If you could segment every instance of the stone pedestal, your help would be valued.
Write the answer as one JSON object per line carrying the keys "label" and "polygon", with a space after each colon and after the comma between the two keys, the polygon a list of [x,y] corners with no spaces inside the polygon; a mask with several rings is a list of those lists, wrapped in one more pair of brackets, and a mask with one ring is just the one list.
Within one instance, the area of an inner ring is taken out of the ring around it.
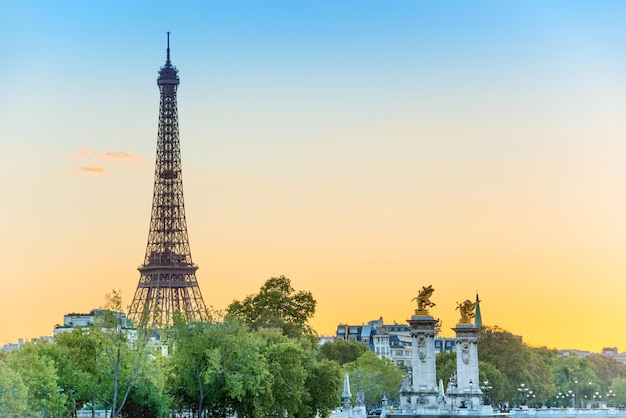
{"label": "stone pedestal", "polygon": [[457,365],[455,386],[449,389],[447,394],[448,398],[457,398],[453,400],[457,407],[462,406],[473,409],[477,409],[481,406],[482,394],[480,386],[478,367],[478,352],[477,348],[478,332],[478,328],[472,324],[458,324],[453,330],[456,332],[456,349]]}
{"label": "stone pedestal", "polygon": [[409,381],[405,382],[401,391],[401,405],[414,409],[432,407],[436,407],[437,403],[438,389],[436,377],[435,348],[434,344],[435,328],[438,322],[432,316],[424,315],[415,315],[408,321],[411,327],[412,347],[412,354],[411,367]]}

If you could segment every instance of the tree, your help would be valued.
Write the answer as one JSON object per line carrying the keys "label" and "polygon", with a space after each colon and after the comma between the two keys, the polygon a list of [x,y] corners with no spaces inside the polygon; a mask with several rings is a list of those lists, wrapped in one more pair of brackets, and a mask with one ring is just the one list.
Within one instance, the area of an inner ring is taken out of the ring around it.
{"label": "tree", "polygon": [[596,381],[598,385],[595,390],[607,391],[615,378],[626,378],[626,365],[611,357],[604,355],[593,355],[586,358],[596,378],[592,382],[591,387]]}
{"label": "tree", "polygon": [[96,362],[97,357],[96,353],[97,349],[96,339],[92,337],[89,329],[80,327],[70,332],[65,332],[56,336],[54,341],[60,352],[70,363],[62,362],[67,365],[59,370],[59,383],[70,396],[71,408],[74,412],[76,405],[90,404],[94,415],[96,405],[101,399],[99,384],[103,376]]}
{"label": "tree", "polygon": [[303,400],[302,412],[299,416],[305,418],[315,418],[318,413],[320,417],[328,417],[333,410],[340,402],[339,390],[341,387],[341,371],[338,364],[334,361],[324,359],[317,361],[311,359],[307,364],[307,374],[305,384],[305,396]]}
{"label": "tree", "polygon": [[90,328],[89,336],[95,339],[96,348],[95,352],[96,368],[102,372],[100,384],[103,388],[104,398],[108,405],[111,418],[118,417],[135,383],[139,377],[148,357],[147,348],[147,334],[142,330],[131,329],[125,321],[125,316],[121,313],[123,309],[121,293],[115,290],[105,296],[106,303],[104,308],[95,320],[94,326]]}
{"label": "tree", "polygon": [[504,376],[501,399],[496,399],[497,390],[494,394],[494,401],[517,403],[521,400],[518,391],[519,386],[523,383],[526,388],[533,390],[534,402],[540,403],[548,401],[554,392],[554,388],[552,380],[552,359],[555,354],[548,350],[531,348],[523,344],[520,338],[508,332],[497,327],[484,327],[479,337],[478,350],[479,361],[490,364]]}
{"label": "tree", "polygon": [[265,416],[271,401],[270,375],[266,361],[261,352],[264,341],[255,334],[249,332],[245,325],[232,318],[227,318],[223,323],[188,323],[184,318],[176,316],[171,332],[173,350],[171,356],[172,364],[177,373],[170,385],[173,389],[179,387],[194,403],[199,411],[209,410],[213,414],[219,416],[235,411],[241,416]]}
{"label": "tree", "polygon": [[268,279],[256,295],[249,295],[242,301],[233,301],[227,309],[227,314],[238,318],[247,324],[253,330],[264,328],[276,328],[282,330],[283,334],[292,337],[303,335],[313,335],[314,333],[307,321],[315,314],[316,302],[310,292],[301,291],[295,292],[289,279],[282,275]]}
{"label": "tree", "polygon": [[270,372],[269,381],[271,389],[272,401],[268,410],[268,416],[274,417],[295,416],[302,416],[306,408],[305,403],[309,398],[306,385],[307,373],[310,368],[310,363],[314,361],[314,348],[304,336],[299,339],[287,337],[281,334],[279,330],[273,329],[260,329],[256,333],[265,343],[262,349],[262,353],[267,363],[267,367]]}
{"label": "tree", "polygon": [[20,349],[10,353],[7,357],[6,365],[21,377],[26,392],[27,409],[25,415],[35,416],[40,414],[43,411],[55,411],[62,403],[64,398],[59,392],[57,373],[53,361],[48,356],[42,355],[38,347],[47,342],[38,342],[23,345]]}
{"label": "tree", "polygon": [[[554,389],[553,396],[560,392],[564,394],[571,392],[574,396],[575,401],[578,406],[586,406],[585,398],[590,402],[593,393],[599,386],[596,376],[592,368],[590,363],[587,359],[572,355],[565,357],[558,355],[552,361],[552,381],[554,385]],[[552,405],[557,403],[555,398]]]}
{"label": "tree", "polygon": [[443,351],[437,354],[435,359],[436,365],[436,375],[438,380],[442,379],[446,386],[452,375],[456,373],[456,351]]}
{"label": "tree", "polygon": [[610,389],[615,393],[614,405],[623,408],[626,404],[626,378],[615,378],[612,382]]}
{"label": "tree", "polygon": [[17,371],[9,367],[5,359],[0,358],[0,417],[6,417],[17,418],[23,415],[27,410],[27,396],[28,390],[21,377]]}
{"label": "tree", "polygon": [[502,400],[506,399],[504,396],[506,385],[506,376],[492,364],[484,361],[479,361],[479,380],[481,386],[485,386],[486,381],[488,386],[492,387],[483,392],[484,396],[489,398],[488,402],[492,404],[499,404]]}
{"label": "tree", "polygon": [[348,341],[343,339],[324,343],[320,348],[318,352],[318,358],[321,359],[333,360],[342,366],[348,363],[353,362],[365,352],[369,350],[367,346],[361,342],[353,340]]}
{"label": "tree", "polygon": [[165,392],[165,358],[161,357],[147,363],[129,394],[128,398],[122,410],[123,416],[129,418],[152,417],[158,418],[167,416],[173,398]]}
{"label": "tree", "polygon": [[189,323],[182,315],[175,315],[173,325],[170,332],[172,347],[171,360],[174,368],[177,372],[175,380],[171,387],[180,387],[199,409],[203,409],[206,395],[209,390],[209,384],[205,382],[204,376],[209,370],[219,367],[219,359],[216,354],[211,348],[213,341],[211,328],[214,324],[206,323]]}
{"label": "tree", "polygon": [[379,358],[372,352],[369,349],[354,362],[347,364],[345,368],[348,372],[350,377],[350,381],[355,388],[354,395],[361,390],[364,392],[365,402],[368,407],[378,406],[380,400],[385,396],[391,401],[398,401],[400,388],[403,377],[403,372],[387,357]]}

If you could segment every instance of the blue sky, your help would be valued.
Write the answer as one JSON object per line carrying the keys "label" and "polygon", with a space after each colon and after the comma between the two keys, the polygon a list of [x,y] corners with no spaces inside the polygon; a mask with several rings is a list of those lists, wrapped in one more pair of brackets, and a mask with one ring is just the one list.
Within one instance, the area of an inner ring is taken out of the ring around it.
{"label": "blue sky", "polygon": [[[171,31],[172,62],[180,69],[179,108],[186,204],[192,252],[207,304],[220,308],[257,290],[267,277],[286,274],[298,289],[311,290],[320,304],[313,325],[322,333],[331,333],[338,322],[361,323],[380,316],[402,322],[414,309],[410,300],[422,285],[432,284],[445,330],[455,325],[455,303],[481,292],[484,320],[523,335],[532,344],[598,349],[607,344],[626,349],[626,338],[613,332],[619,323],[606,320],[597,340],[578,341],[574,326],[552,327],[550,323],[568,323],[571,312],[553,301],[584,302],[600,318],[623,318],[620,295],[624,293],[625,196],[626,68],[626,4],[620,1],[308,1],[216,2],[14,1],[4,5],[5,22],[0,29],[0,76],[6,83],[0,99],[0,173],[3,177],[0,252],[6,259],[6,290],[0,299],[0,343],[47,333],[68,311],[88,311],[102,303],[104,293],[120,288],[129,304],[139,276],[136,267],[143,260],[150,210],[158,105],[157,72],[165,59],[166,31]],[[588,315],[577,326],[598,326],[596,316]],[[542,309],[526,310],[530,300]],[[22,317],[19,324],[3,318]],[[545,327],[529,326],[546,320]]]}

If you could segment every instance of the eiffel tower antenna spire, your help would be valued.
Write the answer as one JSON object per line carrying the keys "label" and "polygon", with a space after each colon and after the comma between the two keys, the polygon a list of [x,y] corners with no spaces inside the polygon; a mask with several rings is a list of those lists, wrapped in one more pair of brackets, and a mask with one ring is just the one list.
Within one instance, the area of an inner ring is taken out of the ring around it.
{"label": "eiffel tower antenna spire", "polygon": [[171,65],[170,54],[170,33],[168,30],[167,35],[167,52],[166,65]]}
{"label": "eiffel tower antenna spire", "polygon": [[207,311],[195,274],[198,268],[192,261],[189,244],[185,214],[177,108],[177,88],[180,83],[177,70],[170,62],[169,33],[167,31],[167,57],[165,65],[160,69],[157,82],[160,92],[160,104],[153,198],[150,225],[144,263],[139,267],[140,279],[129,312],[129,316],[139,328],[160,329],[171,325],[175,314],[179,314],[191,322],[206,319]]}

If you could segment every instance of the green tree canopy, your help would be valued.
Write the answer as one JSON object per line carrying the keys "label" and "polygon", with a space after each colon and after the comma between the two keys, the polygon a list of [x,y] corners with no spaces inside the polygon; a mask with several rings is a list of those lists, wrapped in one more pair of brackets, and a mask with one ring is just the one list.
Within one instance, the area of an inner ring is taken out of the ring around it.
{"label": "green tree canopy", "polygon": [[292,337],[303,335],[313,335],[314,333],[308,322],[315,312],[316,302],[310,292],[302,291],[297,292],[292,288],[290,279],[282,275],[268,279],[256,295],[249,295],[242,301],[234,301],[227,307],[227,314],[238,318],[247,324],[253,330],[264,328],[276,328],[282,330],[283,334]]}
{"label": "green tree canopy", "polygon": [[[593,355],[586,358],[595,376],[595,380],[592,380],[590,387],[596,386],[592,389],[602,391],[607,391],[610,387],[614,379],[619,378],[626,378],[626,365],[615,359],[615,358],[599,354],[601,355]],[[597,386],[593,384],[597,382]]]}
{"label": "green tree canopy", "polygon": [[245,325],[232,318],[227,318],[225,322],[217,323],[189,323],[180,316],[175,318],[171,332],[172,350],[171,359],[173,368],[176,372],[169,387],[179,388],[199,410],[207,409],[222,415],[230,410],[238,412],[240,416],[265,416],[267,407],[271,402],[270,376],[266,361],[262,354],[263,340],[253,333],[249,332]]}
{"label": "green tree canopy", "polygon": [[0,358],[0,416],[5,417],[17,418],[23,415],[27,410],[27,400],[28,390],[19,373],[8,365],[4,358]]}
{"label": "green tree canopy", "polygon": [[443,380],[444,384],[444,387],[446,387],[451,377],[456,371],[456,351],[442,351],[436,355],[435,359],[436,365],[436,371],[437,381]]}
{"label": "green tree canopy", "polygon": [[[7,357],[7,361],[6,365],[19,375],[24,385],[26,394],[27,408],[26,415],[34,416],[39,415],[41,411],[56,411],[64,399],[59,392],[57,371],[53,360],[42,352],[41,348],[48,343],[43,341],[36,343],[30,343],[23,345],[20,349],[10,353]],[[6,399],[11,399],[8,395]]]}
{"label": "green tree canopy", "polygon": [[[565,357],[558,355],[552,361],[552,381],[554,385],[554,389],[553,396],[559,393],[565,394],[571,392],[576,400],[577,406],[585,406],[591,398],[591,396],[598,386],[597,379],[589,361],[584,358],[580,358],[576,355],[572,355]],[[552,404],[565,404],[562,400],[557,403],[555,398]]]}
{"label": "green tree canopy", "polygon": [[122,415],[129,418],[142,417],[167,417],[171,405],[173,401],[173,395],[167,393],[165,388],[166,382],[166,377],[168,369],[167,364],[168,358],[160,356],[148,362],[141,372],[132,388],[126,401],[122,409]]}
{"label": "green tree canopy", "polygon": [[[509,402],[513,405],[521,401],[518,391],[519,385],[524,384],[526,388],[533,391],[534,402],[540,404],[549,400],[555,391],[552,379],[552,360],[555,354],[545,349],[538,349],[526,346],[520,338],[507,331],[497,327],[484,327],[479,338],[478,351],[479,361],[490,364],[504,376],[502,383],[505,387],[499,388],[492,393],[495,402]],[[498,399],[495,395],[503,397]]]}
{"label": "green tree canopy", "polygon": [[124,319],[121,314],[124,310],[120,291],[113,291],[105,296],[105,306],[95,319],[95,325],[90,328],[88,334],[89,338],[94,338],[96,347],[95,355],[96,365],[102,376],[98,386],[103,390],[103,398],[110,412],[111,418],[115,418],[119,416],[131,390],[140,376],[148,360],[148,351],[148,336],[145,331],[127,328]]}
{"label": "green tree canopy", "polygon": [[328,417],[332,411],[341,401],[338,388],[341,388],[341,371],[339,365],[334,361],[324,359],[315,362],[312,358],[307,364],[307,373],[305,385],[306,392],[303,402],[302,413],[299,415],[304,418],[312,418],[316,417],[318,412],[320,417]]}
{"label": "green tree canopy", "polygon": [[324,343],[320,348],[318,354],[318,358],[321,359],[333,360],[342,366],[348,363],[356,361],[362,354],[369,350],[367,346],[360,341],[339,339],[338,340]]}
{"label": "green tree canopy", "polygon": [[103,377],[100,370],[97,365],[97,348],[96,339],[89,335],[89,329],[80,327],[70,332],[65,332],[60,334],[55,337],[55,343],[59,348],[61,353],[71,361],[66,367],[62,367],[59,374],[60,385],[65,389],[66,393],[72,392],[72,408],[86,404],[92,405],[92,410],[101,400],[101,395],[99,386],[99,382]]}
{"label": "green tree canopy", "polygon": [[613,380],[612,384],[610,389],[615,393],[615,397],[612,403],[616,406],[622,407],[626,406],[626,378],[622,378],[618,377]]}
{"label": "green tree canopy", "polygon": [[398,401],[400,388],[403,377],[403,371],[397,366],[387,357],[378,358],[372,351],[368,350],[355,361],[346,365],[345,369],[349,373],[350,381],[354,389],[352,392],[353,396],[357,395],[358,391],[364,391],[365,402],[368,407],[378,406],[381,399],[385,396],[391,401]]}

